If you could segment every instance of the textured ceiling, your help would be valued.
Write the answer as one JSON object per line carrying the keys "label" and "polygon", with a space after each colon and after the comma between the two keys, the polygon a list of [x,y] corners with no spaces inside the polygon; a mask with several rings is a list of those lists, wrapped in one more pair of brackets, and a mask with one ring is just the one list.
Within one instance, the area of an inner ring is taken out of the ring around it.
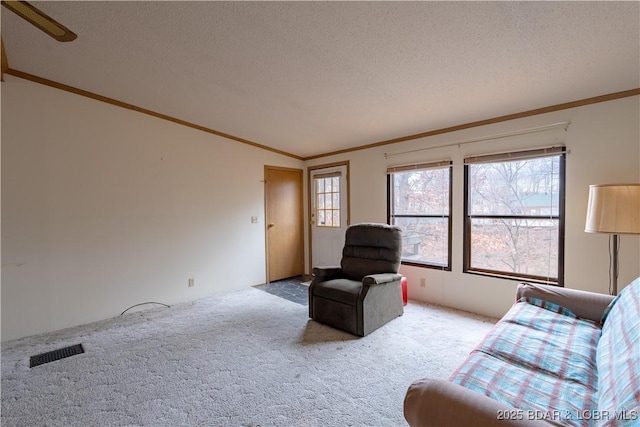
{"label": "textured ceiling", "polygon": [[640,2],[144,2],[47,2],[31,2],[77,34],[76,41],[60,44],[2,7],[2,33],[10,68],[102,95],[303,157],[307,157],[470,122],[640,87]]}

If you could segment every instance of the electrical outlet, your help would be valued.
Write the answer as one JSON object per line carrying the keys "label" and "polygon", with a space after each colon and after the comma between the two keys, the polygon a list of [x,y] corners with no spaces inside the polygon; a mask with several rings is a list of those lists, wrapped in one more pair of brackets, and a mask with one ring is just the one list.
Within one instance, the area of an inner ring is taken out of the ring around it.
{"label": "electrical outlet", "polygon": [[426,286],[426,278],[420,278],[420,287],[425,288]]}
{"label": "electrical outlet", "polygon": [[195,279],[193,278],[189,278],[188,281],[188,286],[190,287],[194,287],[195,285]]}

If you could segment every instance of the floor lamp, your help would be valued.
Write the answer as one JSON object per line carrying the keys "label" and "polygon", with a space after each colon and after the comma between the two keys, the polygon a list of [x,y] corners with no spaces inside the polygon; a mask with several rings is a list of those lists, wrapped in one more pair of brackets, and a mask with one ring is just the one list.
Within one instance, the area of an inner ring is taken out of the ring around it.
{"label": "floor lamp", "polygon": [[590,185],[585,231],[592,233],[606,233],[612,235],[612,245],[610,263],[610,291],[611,295],[617,295],[619,234],[640,234],[640,184],[611,184],[609,185]]}

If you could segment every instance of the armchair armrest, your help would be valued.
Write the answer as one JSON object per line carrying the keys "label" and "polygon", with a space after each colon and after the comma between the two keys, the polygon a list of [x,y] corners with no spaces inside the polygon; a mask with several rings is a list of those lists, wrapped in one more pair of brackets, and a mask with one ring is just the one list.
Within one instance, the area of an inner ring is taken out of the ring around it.
{"label": "armchair armrest", "polygon": [[393,273],[382,273],[380,274],[376,274],[368,275],[363,278],[363,284],[366,285],[379,284],[383,284],[399,280],[403,277],[401,275]]}
{"label": "armchair armrest", "polygon": [[518,286],[516,296],[518,300],[523,296],[536,298],[554,303],[569,309],[579,317],[600,323],[604,311],[608,304],[613,300],[614,296],[592,292],[547,285],[534,284],[528,283],[520,283]]}
{"label": "armchair armrest", "polygon": [[317,280],[324,281],[333,278],[342,277],[342,268],[339,266],[320,266],[318,267],[314,267],[312,271],[313,275]]}
{"label": "armchair armrest", "polygon": [[522,411],[501,403],[484,395],[447,381],[439,379],[422,379],[411,384],[406,394],[404,402],[404,416],[411,427],[450,427],[467,426],[490,427],[520,427],[549,426],[554,425],[541,420],[530,419],[536,417],[526,411]]}

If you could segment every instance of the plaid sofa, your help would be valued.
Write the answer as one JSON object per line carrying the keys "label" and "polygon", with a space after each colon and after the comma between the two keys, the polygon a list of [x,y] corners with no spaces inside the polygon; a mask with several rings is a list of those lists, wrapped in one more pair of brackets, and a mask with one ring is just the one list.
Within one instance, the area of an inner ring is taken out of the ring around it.
{"label": "plaid sofa", "polygon": [[544,285],[519,284],[516,302],[451,376],[448,381],[425,379],[414,382],[407,391],[404,404],[405,417],[411,426],[543,426],[556,425],[582,427],[640,426],[640,277],[623,289],[617,297]]}

